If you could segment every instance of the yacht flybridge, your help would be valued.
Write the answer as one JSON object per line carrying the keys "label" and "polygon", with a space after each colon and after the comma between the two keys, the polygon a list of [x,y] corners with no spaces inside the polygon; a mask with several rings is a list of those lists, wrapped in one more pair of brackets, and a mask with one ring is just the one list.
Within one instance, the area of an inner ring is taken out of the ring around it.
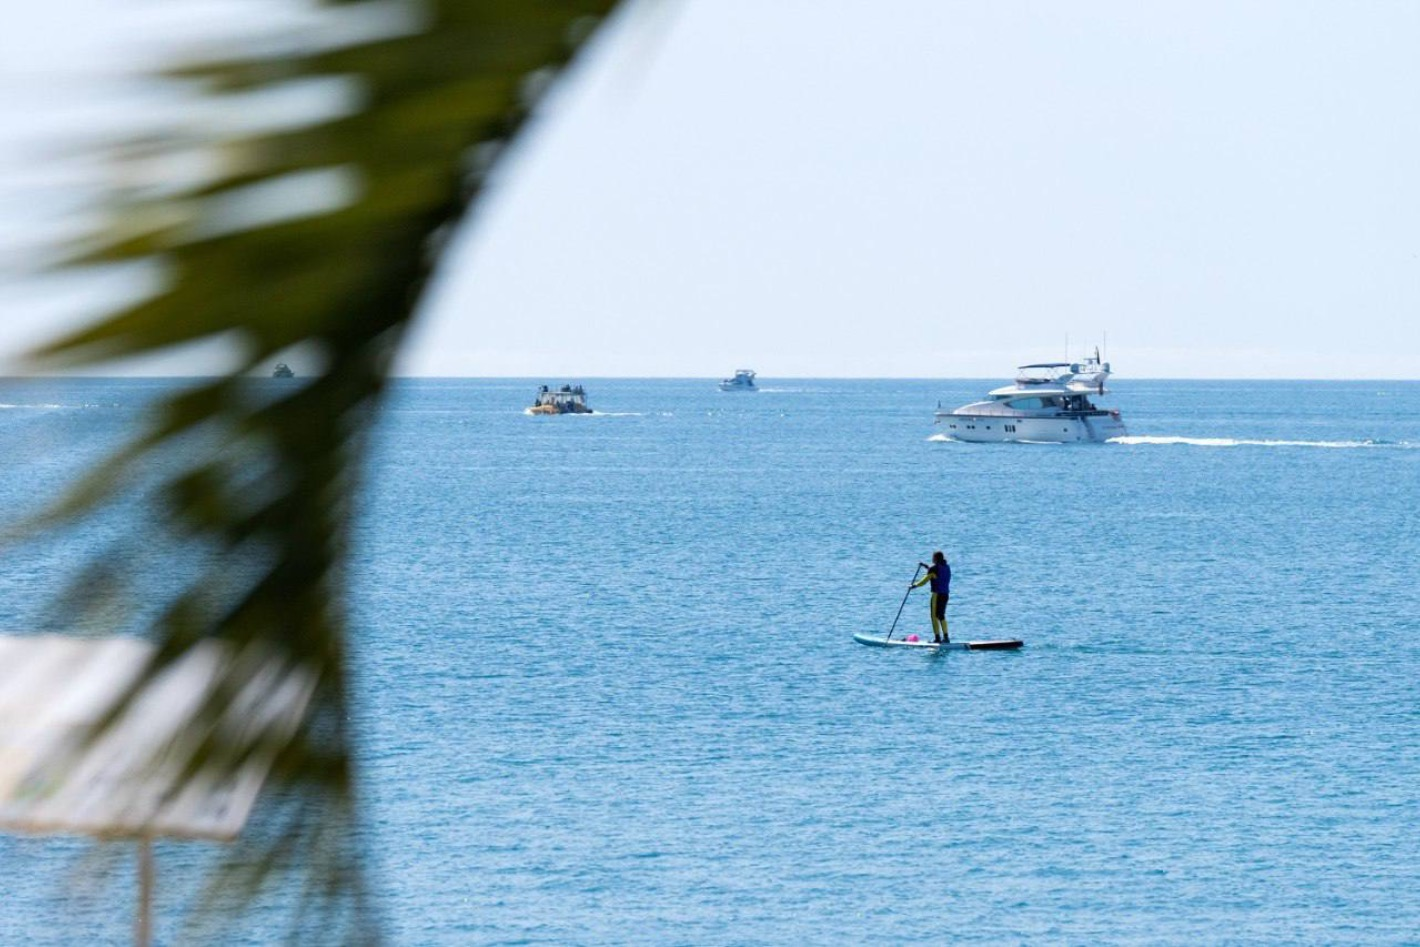
{"label": "yacht flybridge", "polygon": [[1110,374],[1110,364],[1100,361],[1098,349],[1093,356],[1078,362],[1042,363],[1020,366],[1014,384],[990,391],[987,400],[974,402],[949,411],[939,409],[935,415],[936,422],[953,439],[975,442],[1101,442],[1127,434],[1118,410],[1098,408],[1090,398],[1106,395],[1105,381]]}

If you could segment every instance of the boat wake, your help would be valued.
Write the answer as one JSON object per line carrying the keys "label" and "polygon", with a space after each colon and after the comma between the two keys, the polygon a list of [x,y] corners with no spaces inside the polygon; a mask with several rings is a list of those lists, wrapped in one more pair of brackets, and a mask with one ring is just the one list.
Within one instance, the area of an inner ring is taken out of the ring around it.
{"label": "boat wake", "polygon": [[1108,443],[1126,445],[1179,445],[1205,447],[1276,447],[1342,449],[1407,449],[1420,447],[1420,443],[1402,441],[1362,440],[1327,441],[1267,439],[1203,438],[1164,436],[1123,436],[1110,439]]}

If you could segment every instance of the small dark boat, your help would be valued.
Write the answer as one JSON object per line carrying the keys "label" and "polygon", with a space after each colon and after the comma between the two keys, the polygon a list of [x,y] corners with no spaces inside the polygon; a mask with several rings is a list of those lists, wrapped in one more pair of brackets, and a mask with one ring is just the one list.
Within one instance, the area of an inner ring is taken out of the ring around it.
{"label": "small dark boat", "polygon": [[580,385],[564,385],[559,389],[551,389],[546,385],[542,385],[539,389],[533,405],[526,412],[535,415],[586,414],[594,413],[587,405],[584,388]]}

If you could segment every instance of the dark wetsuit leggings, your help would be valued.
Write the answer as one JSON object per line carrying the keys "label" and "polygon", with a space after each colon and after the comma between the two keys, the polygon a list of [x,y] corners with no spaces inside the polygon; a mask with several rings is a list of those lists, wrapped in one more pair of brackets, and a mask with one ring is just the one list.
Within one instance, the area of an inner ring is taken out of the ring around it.
{"label": "dark wetsuit leggings", "polygon": [[938,620],[944,620],[946,608],[949,597],[943,594],[933,593],[931,599],[932,616]]}

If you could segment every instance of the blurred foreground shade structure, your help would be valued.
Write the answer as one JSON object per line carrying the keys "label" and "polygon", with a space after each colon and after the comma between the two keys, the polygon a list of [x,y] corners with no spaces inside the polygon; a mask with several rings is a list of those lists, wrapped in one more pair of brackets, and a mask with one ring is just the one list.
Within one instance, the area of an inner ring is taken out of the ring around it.
{"label": "blurred foreground shade structure", "polygon": [[[130,637],[83,638],[41,635],[0,637],[0,829],[23,833],[85,835],[106,839],[131,839],[140,842],[140,893],[134,939],[142,945],[150,942],[153,871],[151,841],[157,837],[230,841],[241,832],[277,754],[295,732],[310,703],[315,680],[280,656],[263,660],[216,641],[201,642],[130,693],[157,653],[152,643]],[[214,706],[222,709],[211,723],[247,750],[225,778],[213,777],[210,767],[191,766],[207,727],[198,725]],[[117,715],[107,728],[95,728],[117,709]]]}

